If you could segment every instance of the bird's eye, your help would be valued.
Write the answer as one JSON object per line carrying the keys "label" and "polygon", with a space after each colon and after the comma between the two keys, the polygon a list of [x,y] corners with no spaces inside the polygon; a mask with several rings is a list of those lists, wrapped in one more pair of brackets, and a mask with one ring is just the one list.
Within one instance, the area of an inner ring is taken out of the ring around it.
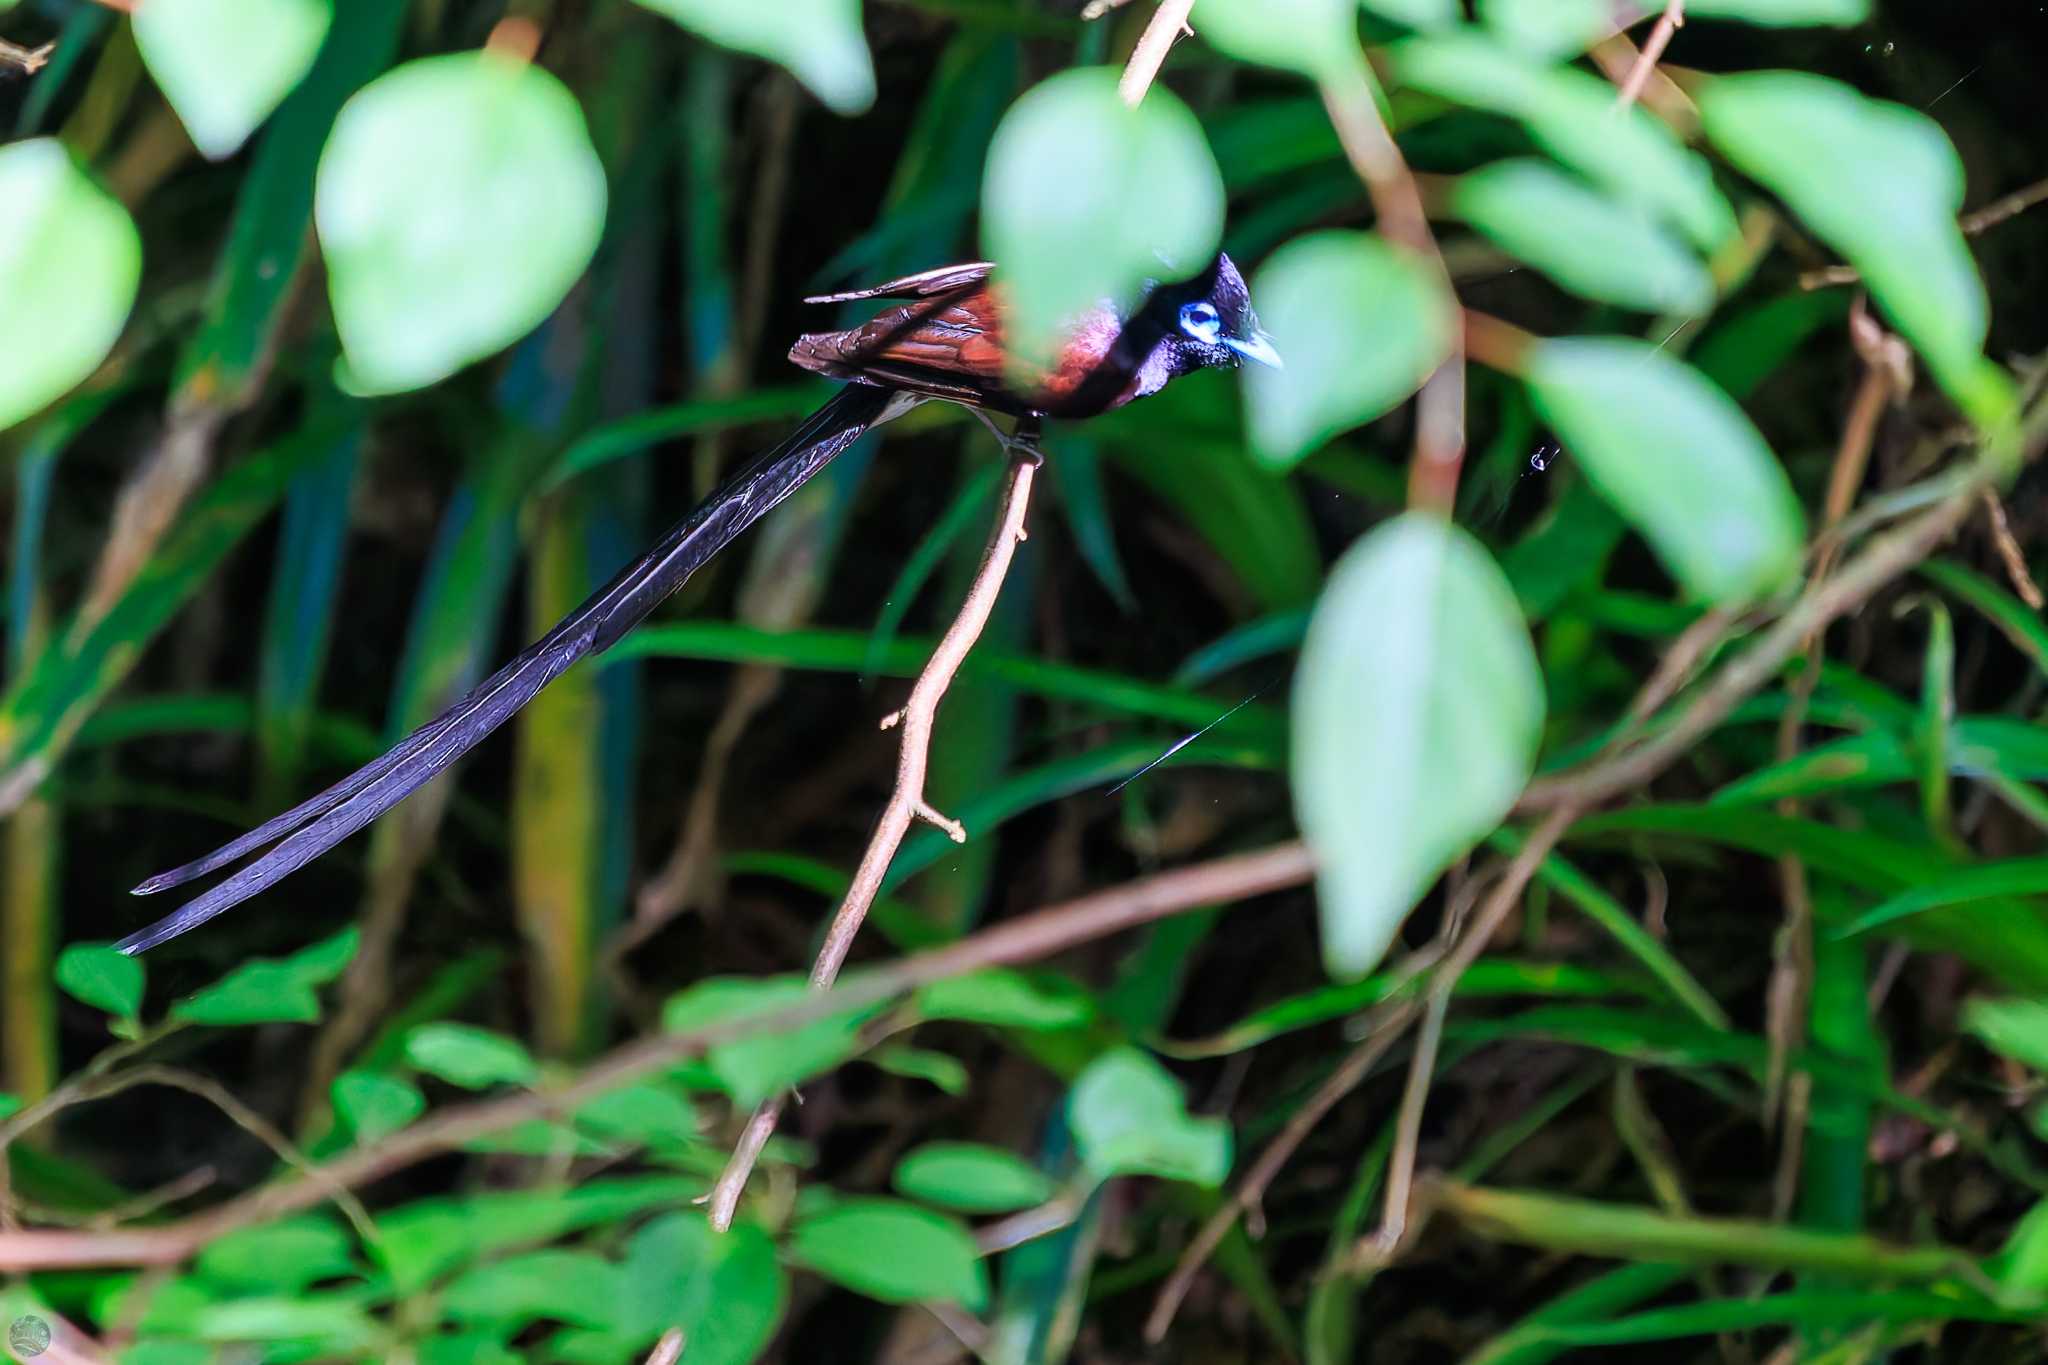
{"label": "bird's eye", "polygon": [[1193,302],[1183,306],[1180,313],[1180,325],[1183,331],[1192,338],[1203,343],[1212,344],[1217,342],[1221,333],[1221,319],[1217,309],[1209,302]]}

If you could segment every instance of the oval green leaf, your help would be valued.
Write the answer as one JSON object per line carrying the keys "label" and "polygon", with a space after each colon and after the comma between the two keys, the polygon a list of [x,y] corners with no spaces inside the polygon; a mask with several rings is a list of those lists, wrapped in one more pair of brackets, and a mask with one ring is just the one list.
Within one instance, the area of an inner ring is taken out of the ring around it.
{"label": "oval green leaf", "polygon": [[1533,770],[1545,709],[1540,673],[1513,591],[1491,557],[1466,532],[1432,517],[1411,512],[1372,531],[1346,553],[1333,570],[1304,642],[1293,697],[1292,787],[1298,821],[1317,856],[1324,957],[1330,973],[1343,980],[1362,976],[1378,964],[1413,904],[1452,859],[1486,834],[1505,816]]}
{"label": "oval green leaf", "polygon": [[1059,74],[1026,93],[1005,115],[990,146],[982,193],[983,239],[990,257],[1001,262],[1013,312],[1010,343],[1022,366],[1044,361],[1065,323],[1109,299],[1128,306],[1150,278],[1191,275],[1208,265],[1220,240],[1224,205],[1221,176],[1193,114],[1171,92],[1156,86],[1137,109],[1126,108],[1117,92],[1117,71],[1084,67]]}
{"label": "oval green leaf", "polygon": [[360,1142],[370,1142],[404,1128],[426,1109],[426,1099],[414,1085],[399,1077],[353,1069],[338,1076],[331,1087],[331,1097],[336,1114]]}
{"label": "oval green leaf", "polygon": [[1187,1113],[1180,1085],[1150,1054],[1125,1045],[1106,1052],[1091,1062],[1074,1084],[1067,1103],[1067,1118],[1085,1167],[1098,1180],[1120,1175],[1149,1175],[1187,1181],[1213,1189],[1228,1175],[1232,1150],[1231,1129],[1223,1119],[1192,1117]]}
{"label": "oval green leaf", "polygon": [[1450,351],[1455,308],[1437,273],[1405,250],[1365,232],[1329,231],[1310,235],[1280,248],[1258,273],[1253,291],[1263,322],[1286,361],[1285,368],[1247,367],[1245,376],[1252,447],[1262,462],[1275,468],[1289,468],[1339,432],[1380,415],[1410,395]]}
{"label": "oval green leaf", "polygon": [[123,1019],[134,1018],[139,1012],[145,985],[145,970],[142,962],[106,945],[75,944],[64,949],[55,964],[54,973],[57,984],[76,999]]}
{"label": "oval green leaf", "polygon": [[896,1190],[911,1198],[969,1213],[1003,1212],[1037,1205],[1052,1196],[1053,1183],[1044,1173],[1011,1152],[981,1144],[962,1142],[931,1142],[906,1153],[895,1169],[893,1180]]}
{"label": "oval green leaf", "polygon": [[573,96],[551,75],[488,52],[430,58],[408,63],[361,90],[341,111],[318,167],[315,213],[350,387],[368,395],[425,387],[493,353],[533,328],[557,306],[593,256],[603,228],[606,197],[604,174]]}
{"label": "oval green leaf", "polygon": [[1646,312],[1695,316],[1709,310],[1716,294],[1711,274],[1696,256],[1635,205],[1621,203],[1543,161],[1519,157],[1494,163],[1460,179],[1452,199],[1456,212],[1498,247],[1537,269],[1564,288],[1583,297]]}
{"label": "oval green leaf", "polygon": [[1782,587],[1798,573],[1804,536],[1803,513],[1779,462],[1737,404],[1696,370],[1648,343],[1620,337],[1549,341],[1534,348],[1524,371],[1539,408],[1598,490],[1648,539],[1669,571],[1690,592],[1717,603],[1742,603]]}
{"label": "oval green leaf", "polygon": [[1841,82],[1796,72],[1762,72],[1714,79],[1699,102],[1706,134],[1736,165],[1777,194],[1859,271],[1881,309],[1923,356],[1936,380],[1978,424],[1994,428],[2007,420],[2015,403],[2010,383],[1981,353],[1988,326],[1987,293],[1956,221],[1965,189],[1962,165],[1947,137],[1931,118],[1903,106],[1869,99]]}
{"label": "oval green leaf", "polygon": [[406,1037],[404,1048],[406,1059],[421,1070],[467,1089],[482,1089],[501,1084],[526,1085],[538,1078],[537,1068],[530,1054],[515,1040],[477,1027],[447,1022],[433,1022],[416,1027]]}
{"label": "oval green leaf", "polygon": [[518,1254],[468,1271],[455,1278],[447,1288],[439,1306],[452,1320],[517,1325],[541,1318],[599,1327],[607,1325],[616,1311],[622,1281],[619,1269],[591,1252],[547,1249]]}
{"label": "oval green leaf", "polygon": [[871,1298],[890,1303],[953,1302],[975,1312],[986,1306],[989,1288],[985,1267],[970,1232],[951,1218],[908,1204],[879,1197],[839,1201],[796,1225],[789,1248],[793,1257],[828,1279]]}
{"label": "oval green leaf", "polygon": [[661,0],[639,0],[644,5],[714,42],[782,65],[831,108],[842,114],[858,113],[873,104],[876,79],[862,30],[859,0]]}
{"label": "oval green leaf", "polygon": [[144,62],[201,153],[216,160],[232,155],[309,71],[333,18],[331,0],[149,0],[134,11],[133,32]]}
{"label": "oval green leaf", "polygon": [[140,275],[141,242],[128,213],[79,168],[60,141],[40,138],[0,148],[0,202],[8,206],[0,219],[0,349],[8,361],[0,370],[0,431],[31,415],[89,376],[112,350],[134,302]]}
{"label": "oval green leaf", "polygon": [[1393,48],[1396,69],[1403,82],[1462,104],[1518,119],[1544,151],[1622,200],[1639,204],[1679,229],[1698,250],[1710,254],[1739,233],[1733,212],[1715,187],[1707,161],[1686,148],[1671,130],[1636,106],[1616,108],[1613,86],[1581,70],[1533,62],[1476,33],[1407,40]]}
{"label": "oval green leaf", "polygon": [[1190,22],[1204,42],[1238,60],[1295,71],[1317,80],[1338,78],[1356,72],[1363,60],[1358,38],[1358,0],[1264,0],[1257,4],[1246,4],[1241,0],[1197,0]]}

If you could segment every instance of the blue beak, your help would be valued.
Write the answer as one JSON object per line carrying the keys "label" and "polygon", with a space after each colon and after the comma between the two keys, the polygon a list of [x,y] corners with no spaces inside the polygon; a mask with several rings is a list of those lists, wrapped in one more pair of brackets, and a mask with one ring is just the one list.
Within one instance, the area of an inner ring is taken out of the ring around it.
{"label": "blue beak", "polygon": [[1277,369],[1284,369],[1284,363],[1270,337],[1262,331],[1254,331],[1249,339],[1226,337],[1222,339],[1223,344],[1243,358]]}

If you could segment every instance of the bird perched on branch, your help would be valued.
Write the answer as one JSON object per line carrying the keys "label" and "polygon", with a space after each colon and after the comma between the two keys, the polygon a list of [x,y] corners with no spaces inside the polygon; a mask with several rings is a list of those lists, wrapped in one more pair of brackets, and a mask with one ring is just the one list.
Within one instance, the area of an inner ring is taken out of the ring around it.
{"label": "bird perched on branch", "polygon": [[254,860],[171,914],[116,944],[131,955],[168,941],[269,887],[370,823],[449,767],[578,660],[610,648],[732,540],[871,430],[927,400],[1016,417],[1018,429],[1004,444],[1029,449],[1044,418],[1085,419],[1160,390],[1175,377],[1247,360],[1278,366],[1279,356],[1257,323],[1242,276],[1227,256],[1189,280],[1152,286],[1128,317],[1104,306],[1073,321],[1055,352],[1031,364],[1010,353],[1002,299],[986,262],[944,268],[807,302],[834,303],[876,299],[898,301],[859,328],[801,336],[789,354],[793,363],[846,384],[783,442],[743,467],[660,540],[528,649],[380,757],[325,791],[192,863],[152,877],[133,890],[143,896],[188,883],[260,852]]}

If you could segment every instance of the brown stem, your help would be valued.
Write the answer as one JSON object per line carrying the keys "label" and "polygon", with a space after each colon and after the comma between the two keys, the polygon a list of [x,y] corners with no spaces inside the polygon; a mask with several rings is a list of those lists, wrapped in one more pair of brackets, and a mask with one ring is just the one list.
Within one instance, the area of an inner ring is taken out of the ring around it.
{"label": "brown stem", "polygon": [[101,1232],[43,1229],[0,1232],[0,1269],[177,1264],[230,1232],[319,1204],[336,1188],[352,1189],[508,1128],[573,1111],[592,1100],[739,1038],[789,1031],[849,1009],[882,1002],[919,986],[987,967],[1036,960],[1089,941],[1192,909],[1229,903],[1304,884],[1313,874],[1313,858],[1303,843],[1289,842],[1142,879],[1008,921],[951,945],[863,972],[829,992],[817,993],[780,1011],[637,1040],[597,1059],[572,1082],[547,1092],[525,1092],[450,1108],[374,1144],[359,1148],[312,1167],[308,1174],[249,1192],[199,1216],[151,1228]]}
{"label": "brown stem", "polygon": [[[987,624],[1018,545],[1026,536],[1024,524],[1039,457],[1030,450],[1013,459],[1010,483],[996,527],[963,605],[917,680],[903,709],[883,720],[883,728],[902,727],[896,785],[843,900],[830,923],[809,979],[814,991],[832,987],[897,852],[913,823],[920,819],[946,831],[955,842],[966,842],[965,828],[933,809],[923,795],[938,707],[966,657]],[[710,1197],[709,1214],[713,1228],[728,1229],[753,1166],[780,1116],[783,1100],[779,1097],[762,1103],[755,1110]]]}
{"label": "brown stem", "polygon": [[1187,21],[1195,0],[1160,0],[1158,7],[1135,47],[1119,82],[1119,94],[1128,107],[1137,108],[1152,85],[1172,48],[1184,31],[1192,33]]}
{"label": "brown stem", "polygon": [[1668,0],[1666,7],[1644,44],[1618,95],[1616,109],[1624,109],[1631,105],[1641,96],[1676,29],[1684,24],[1683,0]]}

